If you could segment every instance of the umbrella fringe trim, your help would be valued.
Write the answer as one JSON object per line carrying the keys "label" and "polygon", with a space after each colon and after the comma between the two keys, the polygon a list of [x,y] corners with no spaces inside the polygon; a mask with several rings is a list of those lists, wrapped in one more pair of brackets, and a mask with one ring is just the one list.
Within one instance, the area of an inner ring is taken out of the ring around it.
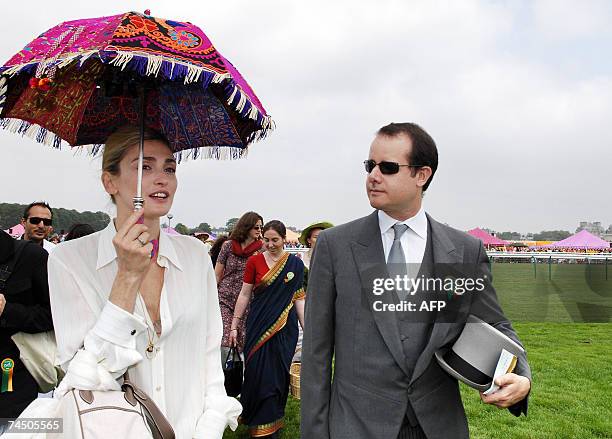
{"label": "umbrella fringe trim", "polygon": [[184,160],[206,159],[225,160],[235,160],[248,157],[248,149],[244,148],[220,146],[206,146],[204,147],[194,148],[174,153],[174,155],[178,163]]}
{"label": "umbrella fringe trim", "polygon": [[[19,134],[25,137],[29,137],[37,142],[51,147],[55,149],[62,149],[62,144],[66,143],[58,136],[39,125],[18,119],[4,118],[0,118],[0,127],[15,134]],[[228,147],[222,146],[207,146],[176,152],[173,154],[178,162],[199,159],[234,160],[244,158],[248,155],[248,148]],[[103,152],[104,144],[94,144],[92,145],[81,145],[73,147],[75,155],[85,151],[91,156],[96,156]]]}
{"label": "umbrella fringe trim", "polygon": [[113,65],[119,68],[123,71],[130,63],[134,57],[135,56],[131,53],[127,52],[117,52],[117,54],[108,64]]}
{"label": "umbrella fringe trim", "polygon": [[0,76],[0,115],[2,112],[3,108],[6,101],[6,96],[8,88],[7,80],[4,76]]}
{"label": "umbrella fringe trim", "polygon": [[58,136],[37,124],[32,123],[18,119],[6,118],[0,118],[0,127],[12,133],[21,135],[24,137],[28,137],[38,142],[54,148],[55,149],[61,149],[62,139]]}
{"label": "umbrella fringe trim", "polygon": [[174,60],[168,60],[161,56],[142,53],[135,53],[115,51],[115,57],[108,63],[124,71],[126,67],[136,71],[144,76],[152,76],[157,77],[160,73],[172,80],[182,77],[185,84],[201,82],[204,88],[211,84],[220,84],[224,81],[229,81],[229,87],[224,88],[228,105],[232,106],[242,117],[249,118],[260,124],[261,129],[265,130],[273,128],[269,121],[269,116],[262,113],[253,103],[247,95],[233,79],[229,73],[220,74],[202,67]]}
{"label": "umbrella fringe trim", "polygon": [[[60,59],[56,65],[58,69],[64,68],[77,61],[81,67],[92,55],[97,55],[103,63],[108,63],[122,70],[127,67],[144,76],[157,76],[161,74],[171,79],[183,77],[186,84],[200,81],[205,88],[211,83],[216,84],[228,83],[223,88],[227,104],[236,110],[242,117],[251,119],[259,125],[259,129],[250,134],[246,139],[246,144],[266,138],[269,131],[275,130],[275,124],[270,115],[263,114],[234,80],[229,73],[220,74],[201,67],[173,60],[168,60],[161,56],[137,53],[114,51],[114,56],[110,61],[102,56],[98,50],[76,54],[72,54]],[[39,125],[19,120],[0,117],[0,126],[13,132],[32,138],[38,142],[52,146],[57,149],[61,148],[62,139]],[[176,153],[185,158],[212,158],[224,160],[245,157],[244,149],[219,146],[206,146],[192,149],[187,153]],[[7,79],[16,75],[21,72],[30,72],[37,67],[37,63],[26,63],[7,68],[0,73],[0,116],[4,106],[8,89],[8,83]],[[44,61],[46,69],[51,63]],[[93,154],[97,154],[99,146]],[[226,152],[220,151],[222,147]]]}

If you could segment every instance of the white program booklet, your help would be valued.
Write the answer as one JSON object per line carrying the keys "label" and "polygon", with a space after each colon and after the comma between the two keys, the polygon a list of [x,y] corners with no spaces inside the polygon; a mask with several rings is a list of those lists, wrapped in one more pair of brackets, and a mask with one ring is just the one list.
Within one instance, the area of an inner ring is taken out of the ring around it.
{"label": "white program booklet", "polygon": [[499,386],[494,383],[495,379],[505,374],[513,371],[516,365],[517,361],[517,357],[513,354],[504,349],[502,349],[494,374],[493,381],[490,388],[486,390],[483,394],[488,395],[498,390]]}

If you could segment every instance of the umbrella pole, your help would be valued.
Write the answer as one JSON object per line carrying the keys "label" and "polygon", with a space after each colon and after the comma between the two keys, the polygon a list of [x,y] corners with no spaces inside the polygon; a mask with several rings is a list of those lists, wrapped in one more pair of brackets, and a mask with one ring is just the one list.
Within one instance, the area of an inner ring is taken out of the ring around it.
{"label": "umbrella pole", "polygon": [[144,203],[144,199],[142,196],[142,182],[143,170],[144,148],[145,111],[146,105],[146,93],[143,86],[140,91],[140,102],[141,106],[140,111],[140,134],[139,149],[138,166],[137,187],[136,196],[133,198],[134,210],[142,210]]}

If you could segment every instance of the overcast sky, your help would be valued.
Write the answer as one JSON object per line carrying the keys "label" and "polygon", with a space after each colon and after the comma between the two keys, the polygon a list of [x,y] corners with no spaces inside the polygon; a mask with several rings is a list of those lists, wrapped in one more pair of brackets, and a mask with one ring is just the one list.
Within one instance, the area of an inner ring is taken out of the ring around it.
{"label": "overcast sky", "polygon": [[[601,221],[605,227],[611,224],[610,181],[612,162],[612,1],[382,1],[186,1],[113,1],[91,2],[56,0],[49,2],[3,2],[0,59],[2,64],[40,33],[61,21],[148,9],[156,16],[199,24],[219,51],[243,73],[278,126],[267,139],[251,146],[248,158],[235,162],[199,160],[179,164],[179,187],[172,211],[174,223],[224,225],[227,219],[250,210],[301,228],[318,219],[342,223],[371,212],[364,189],[365,173],[362,165],[376,129],[390,122],[412,121],[421,124],[437,142],[441,163],[425,199],[425,208],[434,218],[463,230],[479,226],[501,231],[539,231],[545,229],[575,229],[580,220]],[[74,155],[67,149],[59,151],[3,131],[0,135],[0,201],[26,203],[43,198],[56,207],[112,212],[112,207],[99,181],[99,160]]]}

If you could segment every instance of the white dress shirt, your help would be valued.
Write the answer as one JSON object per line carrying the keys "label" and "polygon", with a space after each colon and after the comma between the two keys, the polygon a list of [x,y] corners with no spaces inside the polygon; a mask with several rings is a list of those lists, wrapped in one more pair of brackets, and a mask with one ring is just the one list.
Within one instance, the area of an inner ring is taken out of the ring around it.
{"label": "white dress shirt", "polygon": [[[395,234],[392,227],[397,223],[403,223],[409,227],[402,235],[400,239],[406,262],[410,268],[416,269],[413,276],[417,273],[424,256],[427,242],[428,222],[423,208],[422,207],[416,215],[404,221],[398,221],[391,217],[381,210],[378,211],[379,224],[385,257],[387,262]],[[413,269],[409,269],[407,273],[413,273]]]}
{"label": "white dress shirt", "polygon": [[145,356],[145,350],[153,331],[147,327],[148,314],[142,300],[137,298],[133,315],[107,300],[117,272],[116,253],[112,241],[116,231],[112,220],[105,230],[72,241],[68,241],[57,247],[49,257],[48,267],[50,298],[57,344],[57,361],[65,370],[79,349],[83,348],[94,355],[102,366],[118,379],[129,366],[130,379],[153,399],[172,425],[178,439],[220,439],[227,424],[234,430],[242,408],[237,400],[226,395],[220,357],[222,326],[215,276],[210,258],[201,242],[192,237],[168,235],[161,231],[157,264],[166,268],[160,302],[162,332],[160,340],[155,336],[156,355],[150,359]]}
{"label": "white dress shirt", "polygon": [[57,245],[47,240],[43,240],[43,248],[49,253],[50,253],[54,250]]}

